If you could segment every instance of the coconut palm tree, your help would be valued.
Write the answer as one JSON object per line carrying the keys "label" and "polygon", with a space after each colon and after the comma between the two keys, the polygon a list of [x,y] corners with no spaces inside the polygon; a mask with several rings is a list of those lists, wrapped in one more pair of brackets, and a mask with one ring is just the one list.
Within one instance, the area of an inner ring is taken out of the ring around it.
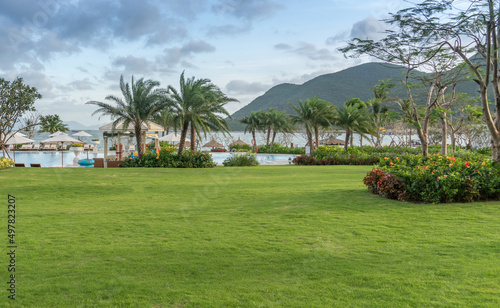
{"label": "coconut palm tree", "polygon": [[299,106],[291,105],[297,113],[293,118],[295,122],[303,124],[305,127],[309,145],[313,148],[313,134],[318,145],[319,141],[319,128],[327,128],[331,127],[334,115],[335,107],[329,102],[322,100],[317,97],[313,97],[312,99],[307,99],[303,102],[299,100]]}
{"label": "coconut palm tree", "polygon": [[340,109],[334,114],[333,123],[337,126],[343,128],[346,132],[346,137],[344,147],[346,151],[348,146],[350,137],[354,132],[356,132],[365,137],[368,134],[376,135],[377,133],[376,129],[373,124],[370,120],[370,115],[365,108],[360,108],[356,104],[352,104],[344,103],[344,108]]}
{"label": "coconut palm tree", "polygon": [[252,111],[251,114],[238,121],[241,123],[246,124],[244,132],[251,132],[252,136],[253,139],[255,143],[254,146],[257,147],[256,135],[256,131],[257,131],[262,129],[262,124],[261,120],[263,111]]}
{"label": "coconut palm tree", "polygon": [[158,124],[164,127],[165,131],[164,129],[163,136],[170,134],[169,133],[171,128],[175,126],[175,114],[171,108],[170,106],[166,106],[166,107],[153,117],[152,120],[153,122]]}
{"label": "coconut palm tree", "polygon": [[181,137],[178,154],[182,154],[188,130],[191,129],[191,150],[195,150],[197,136],[201,138],[201,131],[205,135],[212,130],[218,130],[223,132],[224,134],[229,132],[229,127],[223,116],[231,117],[224,106],[229,102],[238,100],[226,96],[219,88],[212,84],[209,79],[195,79],[194,77],[187,79],[184,78],[184,71],[180,77],[180,87],[178,92],[174,87],[170,86],[167,88],[170,95],[168,100],[175,115],[174,130],[180,129],[181,133]]}
{"label": "coconut palm tree", "polygon": [[64,132],[68,131],[69,130],[67,127],[60,118],[59,115],[55,114],[57,115],[53,115],[41,116],[40,118],[41,128],[39,132],[48,132],[52,134],[53,133],[57,131]]}
{"label": "coconut palm tree", "polygon": [[142,124],[149,120],[163,109],[167,104],[167,94],[164,89],[156,88],[160,85],[158,81],[140,79],[135,81],[133,75],[130,84],[124,82],[123,76],[120,77],[120,87],[123,97],[123,99],[109,94],[105,99],[115,103],[115,105],[97,101],[90,101],[86,103],[100,107],[92,115],[100,113],[109,116],[114,120],[113,125],[113,130],[121,120],[124,127],[128,127],[130,123],[133,124],[138,148],[138,154],[141,158],[143,154],[142,139]]}
{"label": "coconut palm tree", "polygon": [[295,128],[292,124],[292,120],[290,116],[286,113],[282,111],[276,111],[276,109],[272,109],[269,116],[271,123],[270,128],[272,131],[272,138],[270,147],[272,148],[274,144],[277,133],[289,133],[294,132]]}

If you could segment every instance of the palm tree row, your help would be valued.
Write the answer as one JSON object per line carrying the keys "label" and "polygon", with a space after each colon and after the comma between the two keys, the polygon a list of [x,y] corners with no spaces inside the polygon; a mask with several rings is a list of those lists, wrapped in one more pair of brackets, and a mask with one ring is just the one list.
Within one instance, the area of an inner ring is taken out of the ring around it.
{"label": "palm tree row", "polygon": [[294,125],[301,126],[305,129],[307,137],[307,143],[312,147],[319,144],[319,133],[321,129],[329,129],[333,127],[343,128],[346,132],[345,149],[349,146],[349,140],[354,132],[358,133],[362,136],[377,134],[374,122],[371,115],[368,111],[365,103],[356,98],[348,101],[344,104],[344,108],[338,109],[331,103],[317,97],[313,97],[304,101],[299,101],[298,106],[290,104],[295,111],[297,115],[289,115],[282,111],[278,111],[274,108],[266,112],[262,111],[255,111],[240,120],[241,123],[246,124],[245,132],[251,132],[253,140],[256,140],[256,132],[261,131],[266,133],[268,147],[274,144],[275,137],[278,132],[285,133],[293,133],[295,129]]}
{"label": "palm tree row", "polygon": [[90,101],[86,103],[100,106],[93,114],[109,115],[113,120],[113,130],[121,121],[126,128],[130,123],[134,127],[139,157],[143,156],[142,137],[142,124],[152,120],[168,129],[172,126],[176,132],[180,129],[181,137],[178,154],[183,154],[185,140],[189,129],[191,129],[191,149],[195,151],[196,141],[196,136],[200,137],[202,131],[205,135],[212,130],[218,130],[225,133],[230,131],[222,115],[230,116],[224,106],[229,102],[237,100],[228,97],[208,79],[185,78],[182,72],[180,79],[180,91],[171,86],[166,89],[159,88],[159,82],[151,80],[140,79],[136,81],[132,75],[131,85],[123,81],[123,75],[120,79],[120,87],[123,99],[109,94],[105,99],[111,101],[114,105],[98,101]]}
{"label": "palm tree row", "polygon": [[261,131],[265,132],[267,136],[266,141],[267,146],[273,147],[277,133],[292,133],[295,129],[292,123],[292,117],[284,112],[282,111],[277,111],[275,107],[266,112],[264,111],[251,112],[251,114],[241,119],[240,122],[247,125],[245,127],[245,132],[250,132],[256,147],[257,146],[256,137],[256,132]]}
{"label": "palm tree row", "polygon": [[[191,144],[191,150],[196,150],[196,139],[212,131],[219,131],[225,134],[230,132],[225,117],[232,118],[225,108],[226,104],[237,100],[227,96],[208,79],[185,78],[184,71],[180,77],[180,85],[179,90],[169,85],[166,89],[160,88],[158,81],[140,79],[136,81],[133,76],[130,84],[126,83],[121,75],[120,82],[120,87],[123,97],[108,95],[105,99],[115,104],[96,101],[86,102],[100,107],[93,114],[109,115],[113,120],[113,129],[122,121],[125,128],[132,124],[134,128],[138,149],[139,157],[143,156],[142,137],[142,125],[151,120],[165,127],[168,133],[169,129],[173,128],[175,132],[180,131],[180,140],[178,153],[182,155],[188,132],[190,132]],[[246,124],[245,131],[251,133],[256,144],[256,131],[263,131],[267,136],[265,145],[273,147],[277,133],[293,133],[295,129],[294,125],[301,125],[305,128],[309,145],[319,144],[319,131],[334,126],[340,127],[346,130],[346,137],[345,148],[349,143],[349,139],[355,131],[363,136],[367,134],[375,135],[376,131],[365,104],[358,99],[354,99],[345,103],[343,109],[338,109],[329,102],[314,97],[303,101],[299,101],[297,106],[290,104],[297,114],[292,116],[275,108],[265,111],[253,112],[239,121]]]}

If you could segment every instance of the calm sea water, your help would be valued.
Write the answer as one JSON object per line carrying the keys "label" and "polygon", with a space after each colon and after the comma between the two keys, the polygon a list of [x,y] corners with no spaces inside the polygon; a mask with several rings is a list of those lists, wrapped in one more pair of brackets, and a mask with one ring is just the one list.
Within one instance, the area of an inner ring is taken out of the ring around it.
{"label": "calm sea water", "polygon": [[[227,146],[240,138],[240,139],[248,144],[251,144],[252,136],[250,133],[236,132],[231,132],[231,134],[213,133],[207,134],[206,138],[203,134],[199,144],[203,145],[213,138],[217,141],[225,146]],[[276,137],[274,141],[284,145],[289,146],[293,143],[294,147],[304,147],[307,142],[307,138],[305,133],[297,133],[293,135],[289,134],[285,135],[280,133]],[[92,135],[91,137],[80,137],[81,140],[87,143],[91,143],[91,139],[96,138],[100,139],[101,143],[98,146],[98,150],[103,151],[103,133],[98,130],[87,130],[86,132]],[[40,133],[31,138],[35,140],[35,143],[39,143],[43,140],[50,138],[48,133]],[[135,145],[135,137],[121,137],[121,141],[127,149],[127,145]],[[256,136],[256,141],[258,145],[265,144],[266,142],[267,135],[259,132]],[[117,142],[117,138],[109,138],[107,143],[111,146]],[[360,145],[360,139],[358,135],[354,135],[354,145]],[[336,138],[343,140],[345,139],[345,134],[339,134]],[[383,142],[388,144],[391,141],[385,138]],[[69,131],[68,134],[71,135],[78,131]],[[363,144],[368,144],[367,140],[365,139]],[[152,141],[150,138],[148,142]],[[160,138],[162,135],[160,132]]]}

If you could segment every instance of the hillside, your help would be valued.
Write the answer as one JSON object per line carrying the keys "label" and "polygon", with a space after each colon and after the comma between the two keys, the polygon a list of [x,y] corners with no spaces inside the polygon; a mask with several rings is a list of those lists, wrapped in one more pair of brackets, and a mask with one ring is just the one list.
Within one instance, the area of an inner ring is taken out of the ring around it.
{"label": "hillside", "polygon": [[[338,107],[342,107],[343,103],[349,99],[357,97],[364,101],[371,100],[373,97],[372,87],[382,80],[389,79],[396,83],[401,79],[407,68],[395,65],[382,63],[368,63],[350,68],[334,73],[319,76],[301,85],[287,84],[281,84],[274,87],[255,99],[249,104],[239,110],[232,115],[233,121],[227,120],[232,130],[243,130],[244,125],[237,121],[252,112],[250,111],[267,110],[275,108],[292,114],[296,113],[288,103],[297,104],[299,100],[304,100],[316,96],[328,101]],[[477,95],[477,85],[472,82],[461,83],[457,88],[457,92],[464,92],[474,96]]]}

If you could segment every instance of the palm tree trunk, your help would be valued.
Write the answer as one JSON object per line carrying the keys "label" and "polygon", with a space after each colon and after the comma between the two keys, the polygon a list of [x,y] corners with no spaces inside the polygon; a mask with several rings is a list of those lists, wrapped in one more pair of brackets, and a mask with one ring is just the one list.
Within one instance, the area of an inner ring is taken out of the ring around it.
{"label": "palm tree trunk", "polygon": [[254,152],[256,148],[257,150],[257,146],[256,139],[255,130],[252,130],[252,136],[255,143],[254,148]]}
{"label": "palm tree trunk", "polygon": [[275,139],[277,132],[275,131],[273,131],[272,141],[271,144],[271,148],[273,148],[275,140]]}
{"label": "palm tree trunk", "polygon": [[135,125],[135,130],[136,140],[138,147],[138,154],[139,158],[142,158],[143,154],[142,136],[142,132],[140,124],[139,125]]}
{"label": "palm tree trunk", "polygon": [[346,135],[344,147],[344,149],[346,152],[348,147],[350,136],[350,130],[347,129],[346,131]]}
{"label": "palm tree trunk", "polygon": [[183,154],[184,146],[187,133],[189,126],[189,121],[184,121],[181,132],[181,138],[180,138],[178,154],[180,155]]}
{"label": "palm tree trunk", "polygon": [[311,151],[311,155],[312,153],[314,148],[313,147],[313,136],[312,132],[308,131],[307,133],[308,137],[308,141]]}
{"label": "palm tree trunk", "polygon": [[318,147],[319,145],[319,132],[318,127],[315,127],[315,143],[316,141],[315,147]]}
{"label": "palm tree trunk", "polygon": [[196,134],[193,123],[191,123],[191,151],[195,152],[196,148]]}
{"label": "palm tree trunk", "polygon": [[271,128],[269,128],[267,132],[267,141],[266,145],[269,146],[270,140]]}

